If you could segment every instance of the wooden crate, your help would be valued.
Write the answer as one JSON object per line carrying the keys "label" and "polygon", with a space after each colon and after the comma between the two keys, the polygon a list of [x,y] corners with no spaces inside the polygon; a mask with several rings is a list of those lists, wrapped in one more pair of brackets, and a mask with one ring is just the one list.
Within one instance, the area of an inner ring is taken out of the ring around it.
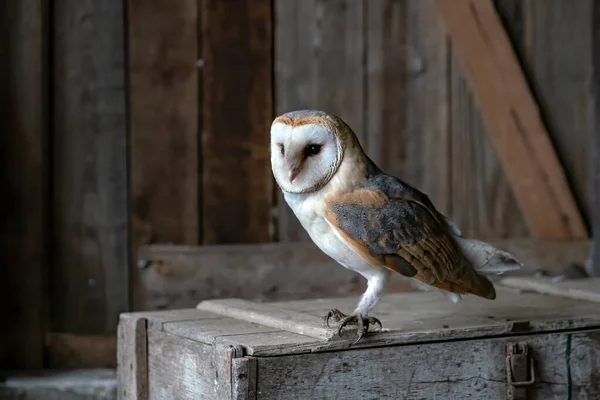
{"label": "wooden crate", "polygon": [[[599,306],[600,280],[588,280],[585,288],[568,289],[569,282],[555,285],[547,281],[534,281],[537,292],[530,290],[526,279],[512,278],[499,286],[496,301],[467,297],[455,305],[438,292],[401,293],[385,295],[372,314],[381,319],[385,330],[367,335],[355,346],[355,331],[347,330],[341,339],[323,325],[322,315],[332,307],[351,312],[358,298],[329,299],[260,303],[237,299],[206,300],[193,309],[122,314],[119,326],[118,369],[122,399],[394,399],[600,399],[600,317]],[[544,294],[545,288],[552,287],[553,294]],[[532,382],[527,384],[512,386],[513,382]]]}

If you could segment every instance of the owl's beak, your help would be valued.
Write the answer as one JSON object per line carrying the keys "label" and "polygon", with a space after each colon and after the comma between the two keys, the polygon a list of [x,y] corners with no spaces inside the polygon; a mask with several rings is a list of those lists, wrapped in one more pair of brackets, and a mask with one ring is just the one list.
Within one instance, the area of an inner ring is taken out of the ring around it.
{"label": "owl's beak", "polygon": [[289,179],[290,183],[292,183],[300,172],[300,167],[298,166],[291,168],[289,174]]}

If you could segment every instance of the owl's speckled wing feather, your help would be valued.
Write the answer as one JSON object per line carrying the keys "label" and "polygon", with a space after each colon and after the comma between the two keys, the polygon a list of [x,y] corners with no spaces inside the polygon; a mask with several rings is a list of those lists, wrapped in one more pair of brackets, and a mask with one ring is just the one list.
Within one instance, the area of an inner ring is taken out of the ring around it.
{"label": "owl's speckled wing feather", "polygon": [[413,278],[441,289],[460,294],[473,294],[490,299],[495,299],[495,291],[493,285],[486,278],[475,271],[458,247],[451,234],[452,229],[443,215],[438,212],[424,194],[393,177],[380,173],[368,178],[361,187],[351,192],[327,198],[327,221],[352,248],[373,264],[381,264],[405,276]]}

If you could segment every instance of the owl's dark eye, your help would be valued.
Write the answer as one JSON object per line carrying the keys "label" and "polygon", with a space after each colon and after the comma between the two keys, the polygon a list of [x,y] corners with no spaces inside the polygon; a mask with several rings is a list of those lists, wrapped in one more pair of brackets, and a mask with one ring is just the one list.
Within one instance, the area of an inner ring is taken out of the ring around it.
{"label": "owl's dark eye", "polygon": [[320,151],[321,149],[321,145],[315,144],[311,144],[305,148],[305,154],[306,156],[310,156],[317,155]]}
{"label": "owl's dark eye", "polygon": [[285,154],[285,148],[283,144],[278,145],[280,146],[280,150],[282,156],[283,155]]}

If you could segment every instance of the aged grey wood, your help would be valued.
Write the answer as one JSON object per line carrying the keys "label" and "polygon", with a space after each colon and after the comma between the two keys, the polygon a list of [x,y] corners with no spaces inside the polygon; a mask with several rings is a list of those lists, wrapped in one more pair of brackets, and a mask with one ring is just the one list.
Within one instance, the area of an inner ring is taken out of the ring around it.
{"label": "aged grey wood", "polygon": [[[363,2],[351,0],[320,1],[316,0],[276,0],[275,8],[275,111],[278,115],[291,110],[304,108],[319,109],[338,115],[350,125],[363,143],[366,136],[365,125],[364,39],[363,34],[364,15]],[[286,242],[299,240],[310,241],[309,237],[294,216],[277,189],[278,197],[279,240]]]}
{"label": "aged grey wood", "polygon": [[590,145],[595,134],[593,119],[593,95],[590,83],[593,75],[592,48],[592,34],[595,24],[591,17],[594,0],[580,0],[574,8],[570,2],[562,0],[539,1],[535,0],[522,1],[523,25],[523,41],[517,45],[527,74],[554,145],[564,167],[572,190],[585,216],[590,217],[592,200],[590,186],[591,160],[593,146]]}
{"label": "aged grey wood", "polygon": [[131,399],[138,400],[144,400],[148,399],[148,365],[147,342],[147,319],[139,314],[129,313],[121,316],[118,326],[117,368],[119,385],[118,398],[121,400]]}
{"label": "aged grey wood", "polygon": [[207,345],[163,332],[148,331],[148,391],[150,400],[176,399],[180,400],[195,399],[217,399],[215,376],[214,372],[215,368],[213,357],[213,350],[212,346]]}
{"label": "aged grey wood", "polygon": [[475,236],[479,238],[525,237],[529,235],[529,230],[513,194],[512,189],[498,159],[496,152],[487,134],[486,129],[465,78],[456,54],[452,53],[452,60],[449,66],[450,114],[451,123],[450,127],[451,177],[451,188],[450,192],[452,209],[450,214],[465,236]]}
{"label": "aged grey wood", "polygon": [[[440,293],[433,292],[417,293],[394,293],[383,297],[371,314],[381,320],[384,330],[367,335],[356,345],[351,345],[356,338],[353,330],[344,330],[342,339],[335,336],[330,341],[316,340],[311,343],[294,344],[288,348],[278,345],[270,349],[266,342],[257,353],[251,346],[247,345],[247,353],[251,355],[273,355],[285,353],[293,353],[327,351],[352,347],[392,345],[455,339],[479,338],[525,332],[530,333],[591,327],[600,327],[600,316],[597,311],[597,304],[590,302],[584,302],[566,298],[541,296],[535,293],[521,293],[517,290],[498,286],[497,290],[498,298],[492,301],[465,295],[457,305],[451,302]],[[344,312],[352,312],[359,298],[340,298],[308,301],[301,300],[276,303],[277,307],[310,315],[317,319],[330,309],[336,308]]]}
{"label": "aged grey wood", "polygon": [[516,341],[526,341],[538,362],[536,366],[536,382],[532,399],[549,400],[571,398],[597,398],[600,394],[600,331],[586,333],[560,334],[479,340],[391,347],[276,357],[257,358],[258,382],[257,390],[259,399],[279,398],[292,399],[321,398],[368,399],[392,398],[413,399],[504,399],[506,387],[505,344]]}
{"label": "aged grey wood", "polygon": [[[216,314],[201,310],[190,310],[135,313],[157,322],[148,331],[148,356],[149,398],[207,399],[280,398],[358,398],[457,399],[502,398],[506,390],[506,344],[525,340],[534,359],[536,381],[531,399],[565,399],[570,391],[571,398],[596,398],[600,393],[600,318],[597,312],[597,303],[515,290],[498,285],[498,298],[492,301],[467,296],[456,305],[439,293],[401,293],[385,296],[372,312],[384,322],[384,331],[367,335],[358,345],[352,345],[356,336],[352,332],[341,339],[323,340],[296,333],[303,323],[310,328],[322,327],[321,314],[330,308],[353,309],[357,298],[335,298],[256,304],[228,299],[204,303]],[[283,330],[248,321],[248,319],[288,327]],[[249,317],[240,314],[244,307]]]}
{"label": "aged grey wood", "polygon": [[203,125],[201,134],[202,142],[202,189],[205,194],[202,199],[203,239],[204,244],[270,242],[274,231],[272,217],[273,199],[273,182],[270,165],[269,129],[273,118],[273,35],[272,29],[273,9],[272,0],[259,0],[236,2],[216,0],[201,0],[203,79]]}
{"label": "aged grey wood", "polygon": [[52,238],[53,256],[51,305],[53,312],[50,327],[54,332],[65,332],[81,334],[114,334],[120,313],[129,310],[127,163],[127,127],[125,101],[125,56],[124,7],[123,0],[98,2],[71,0],[58,0],[53,3],[53,81],[57,83],[53,88],[53,174],[52,187],[53,233]]}
{"label": "aged grey wood", "polygon": [[203,343],[210,344],[217,342],[220,336],[244,335],[246,334],[278,332],[282,329],[279,329],[255,323],[211,313],[212,318],[193,320],[181,320],[173,319],[173,321],[163,324],[163,330],[169,333],[189,338]]}
{"label": "aged grey wood", "polygon": [[[593,152],[592,150],[593,157],[591,181],[592,188],[591,211],[593,250],[589,263],[587,266],[588,273],[592,276],[600,277],[600,233],[600,193],[600,136],[597,131],[600,127],[600,29],[592,29],[593,38],[592,47],[593,65],[594,69],[593,80],[594,112],[594,127],[596,133],[592,142]],[[600,26],[600,2],[593,2],[593,10],[592,19],[595,27]]]}
{"label": "aged grey wood", "polygon": [[[358,295],[366,288],[364,278],[346,269],[327,256],[312,243],[286,243],[254,245],[179,246],[171,245],[155,245],[142,247],[139,258],[150,262],[149,267],[141,271],[141,288],[145,302],[140,308],[147,310],[194,307],[204,299],[233,297],[263,300],[287,300],[320,297]],[[506,240],[495,240],[490,242],[512,253],[525,265],[519,274],[532,275],[534,271],[542,269],[551,274],[561,274],[564,268],[571,263],[584,264],[589,254],[589,241],[539,241],[528,238],[515,238]],[[412,286],[395,275],[388,287],[387,293],[412,290]]]}
{"label": "aged grey wood", "polygon": [[[198,31],[198,0],[184,0],[175,2],[156,0],[127,0],[127,32],[128,36],[127,53],[129,111],[130,177],[131,251],[134,255],[140,246],[150,243],[163,242],[192,245],[200,244],[201,211],[199,205],[199,114],[201,109],[198,80],[200,75],[196,66],[200,39]],[[139,290],[140,271],[134,258],[131,268],[133,310],[141,310],[145,301],[141,296],[146,292]]]}
{"label": "aged grey wood", "polygon": [[447,78],[450,58],[448,44],[445,34],[440,26],[435,7],[435,0],[407,0],[407,67],[406,97],[411,100],[406,103],[407,138],[405,145],[405,169],[401,178],[427,194],[441,212],[447,214],[451,211],[450,184],[450,164],[449,95],[449,91]]}
{"label": "aged grey wood", "polygon": [[231,374],[234,379],[232,385],[232,394],[231,398],[234,400],[251,399],[256,399],[257,373],[257,360],[253,357],[243,357],[241,358],[234,358],[232,361],[232,372]]}
{"label": "aged grey wood", "polygon": [[510,277],[503,279],[500,283],[505,286],[523,290],[533,290],[539,293],[565,297],[587,301],[596,302],[600,302],[600,278],[587,278],[554,282],[552,278],[544,277]]}
{"label": "aged grey wood", "polygon": [[217,299],[213,300],[206,300],[198,304],[197,308],[200,310],[208,311],[213,313],[278,329],[292,332],[322,340],[327,340],[333,337],[333,333],[330,328],[322,327],[322,318],[318,318],[305,314],[280,308],[275,304],[256,303],[241,299]]}
{"label": "aged grey wood", "polygon": [[3,112],[0,121],[0,180],[3,198],[7,203],[2,209],[0,233],[0,261],[2,265],[0,272],[0,301],[4,304],[2,316],[3,327],[0,331],[0,369],[15,368],[41,368],[43,364],[43,335],[48,321],[48,294],[44,279],[49,257],[47,244],[48,220],[48,119],[47,85],[48,79],[47,35],[49,10],[48,2],[40,0],[1,1],[0,8],[0,108]]}
{"label": "aged grey wood", "polygon": [[371,0],[364,3],[365,13],[365,108],[365,130],[362,143],[371,159],[387,173],[401,177],[411,170],[411,165],[404,162],[407,158],[407,143],[411,140],[406,129],[406,108],[407,104],[406,91],[407,65],[406,61],[407,17],[407,0]]}
{"label": "aged grey wood", "polygon": [[153,311],[140,313],[148,319],[148,328],[151,329],[160,331],[164,330],[165,323],[166,324],[173,321],[195,321],[205,319],[212,319],[218,317],[218,316],[212,313],[200,311],[194,308],[187,309],[181,309],[166,311]]}

